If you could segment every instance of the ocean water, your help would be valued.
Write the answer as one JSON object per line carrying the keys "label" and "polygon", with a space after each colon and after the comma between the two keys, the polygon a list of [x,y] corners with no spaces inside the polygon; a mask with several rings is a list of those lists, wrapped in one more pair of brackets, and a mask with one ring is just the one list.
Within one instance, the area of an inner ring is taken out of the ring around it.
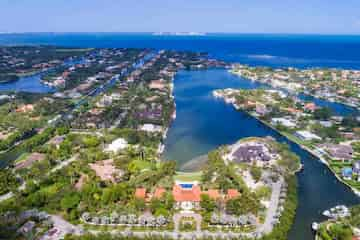
{"label": "ocean water", "polygon": [[0,45],[39,44],[81,47],[124,47],[166,49],[200,51],[207,52],[212,56],[228,61],[240,62],[252,65],[263,65],[276,67],[281,66],[296,66],[301,68],[322,66],[342,68],[353,68],[360,69],[360,36],[332,35],[292,35],[270,34],[209,34],[205,36],[154,36],[150,34],[142,33],[134,34],[112,33],[43,33],[41,34],[0,34]]}
{"label": "ocean water", "polygon": [[[305,170],[298,174],[299,186],[299,206],[294,224],[289,236],[289,240],[303,240],[314,239],[310,227],[312,221],[322,221],[321,212],[326,209],[338,204],[345,204],[349,205],[360,203],[360,199],[355,196],[351,191],[338,181],[322,163],[295,144],[289,142],[278,134],[246,114],[235,110],[232,106],[227,105],[220,100],[215,100],[211,95],[212,89],[232,87],[251,89],[263,86],[232,75],[224,70],[209,70],[207,71],[181,71],[175,78],[175,94],[177,106],[177,117],[170,129],[166,141],[165,158],[176,160],[180,165],[222,144],[230,144],[243,137],[256,136],[272,136],[282,142],[287,142],[293,151],[299,155],[305,166]],[[154,36],[147,34],[118,34],[114,33],[100,34],[91,33],[87,34],[20,34],[0,35],[0,45],[42,44],[81,47],[126,47],[164,49],[185,50],[208,52],[212,56],[226,61],[265,66],[280,67],[292,66],[301,68],[316,67],[328,67],[360,69],[360,36],[285,35],[237,34],[213,34],[206,36],[195,37],[175,36]],[[332,107],[339,114],[351,114],[352,110],[340,104],[329,103],[325,101],[313,99],[319,104]]]}

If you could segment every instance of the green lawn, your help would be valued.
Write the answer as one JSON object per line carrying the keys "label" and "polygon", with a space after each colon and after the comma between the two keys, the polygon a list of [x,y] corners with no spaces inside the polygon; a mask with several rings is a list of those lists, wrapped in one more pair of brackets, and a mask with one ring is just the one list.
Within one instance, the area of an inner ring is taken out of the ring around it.
{"label": "green lawn", "polygon": [[201,180],[202,172],[200,171],[196,172],[177,172],[175,176],[174,175],[174,180],[183,181],[199,181]]}
{"label": "green lawn", "polygon": [[26,160],[26,159],[29,155],[31,153],[26,152],[24,153],[23,153],[16,159],[14,163],[17,164]]}
{"label": "green lawn", "polygon": [[152,165],[151,163],[147,161],[137,160],[133,160],[132,163],[135,164],[136,168],[140,169],[141,170],[150,169]]}

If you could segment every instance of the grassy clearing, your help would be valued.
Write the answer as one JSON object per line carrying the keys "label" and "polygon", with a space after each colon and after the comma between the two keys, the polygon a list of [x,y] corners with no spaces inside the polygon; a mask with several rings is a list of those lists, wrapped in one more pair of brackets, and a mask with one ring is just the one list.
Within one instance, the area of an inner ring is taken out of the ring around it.
{"label": "grassy clearing", "polygon": [[175,176],[174,175],[174,180],[181,181],[201,181],[202,171],[197,171],[199,172],[177,172]]}
{"label": "grassy clearing", "polygon": [[132,162],[136,167],[137,168],[141,170],[151,169],[152,164],[151,163],[147,161],[137,160],[133,160]]}
{"label": "grassy clearing", "polygon": [[26,160],[26,158],[31,154],[27,152],[26,152],[24,153],[23,153],[16,159],[14,163],[17,164],[22,162]]}

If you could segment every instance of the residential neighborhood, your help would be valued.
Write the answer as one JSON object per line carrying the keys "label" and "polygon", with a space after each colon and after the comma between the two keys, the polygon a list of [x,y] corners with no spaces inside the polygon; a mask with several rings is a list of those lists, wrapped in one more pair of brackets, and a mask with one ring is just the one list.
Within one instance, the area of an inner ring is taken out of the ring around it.
{"label": "residential neighborhood", "polygon": [[317,97],[346,104],[357,107],[360,106],[360,71],[356,70],[338,69],[334,68],[326,69],[319,68],[305,69],[299,69],[291,67],[287,68],[276,68],[276,69],[264,67],[252,67],[245,65],[237,64],[233,64],[231,71],[232,73],[249,79],[253,81],[257,81],[268,84],[274,88],[284,89],[291,92],[304,93]]}
{"label": "residential neighborhood", "polygon": [[[329,108],[317,106],[314,102],[306,102],[295,95],[291,95],[281,90],[247,90],[225,89],[213,91],[213,95],[217,98],[222,98],[228,103],[232,104],[236,109],[245,111],[251,115],[257,118],[289,139],[301,145],[312,154],[319,157],[334,173],[337,177],[354,190],[358,194],[360,194],[360,177],[357,168],[357,163],[360,159],[360,151],[359,147],[360,141],[360,120],[358,116],[336,116]],[[258,150],[253,149],[253,155],[257,154]],[[260,112],[258,106],[263,106]],[[259,157],[266,157],[260,154]]]}

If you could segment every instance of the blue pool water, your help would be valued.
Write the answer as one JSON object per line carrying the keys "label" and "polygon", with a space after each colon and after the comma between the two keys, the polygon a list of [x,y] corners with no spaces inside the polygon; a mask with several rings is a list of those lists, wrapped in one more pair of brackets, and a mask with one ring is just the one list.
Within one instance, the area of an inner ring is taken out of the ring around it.
{"label": "blue pool water", "polygon": [[193,184],[179,184],[182,188],[187,189],[191,189],[193,186]]}

